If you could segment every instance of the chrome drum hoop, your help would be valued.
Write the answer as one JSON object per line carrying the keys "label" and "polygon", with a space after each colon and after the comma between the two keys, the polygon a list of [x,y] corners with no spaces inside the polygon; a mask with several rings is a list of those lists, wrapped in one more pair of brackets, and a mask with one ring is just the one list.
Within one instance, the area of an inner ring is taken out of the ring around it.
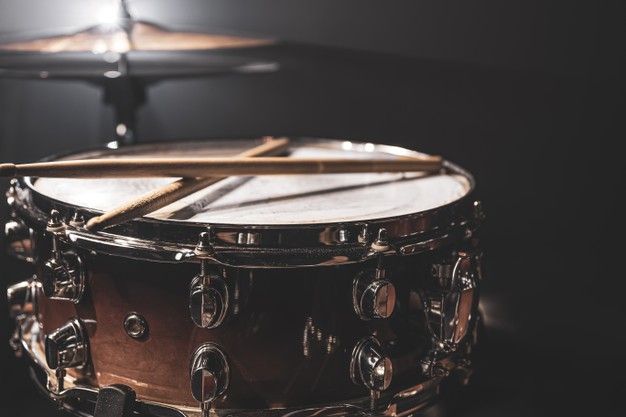
{"label": "chrome drum hoop", "polygon": [[[193,261],[196,256],[194,249],[200,233],[210,227],[213,250],[210,261],[221,265],[248,268],[281,268],[321,266],[363,262],[377,255],[411,255],[435,249],[449,243],[469,239],[482,221],[479,203],[474,200],[475,183],[471,174],[453,163],[444,161],[444,170],[465,177],[471,185],[468,193],[456,201],[434,209],[403,216],[352,222],[298,225],[237,225],[166,221],[147,218],[138,219],[95,233],[68,224],[60,238],[71,246],[110,255],[148,261],[176,263]],[[87,220],[103,212],[66,203],[43,195],[36,191],[30,178],[20,179],[16,192],[14,209],[20,218],[38,233],[43,234],[51,209],[58,210],[67,223],[76,213]],[[418,156],[423,154],[398,147],[374,144],[375,149],[399,156]],[[322,144],[327,147],[340,149],[342,141],[306,138],[293,140],[294,144]],[[389,240],[387,251],[372,250],[372,246],[380,229],[385,229]]]}

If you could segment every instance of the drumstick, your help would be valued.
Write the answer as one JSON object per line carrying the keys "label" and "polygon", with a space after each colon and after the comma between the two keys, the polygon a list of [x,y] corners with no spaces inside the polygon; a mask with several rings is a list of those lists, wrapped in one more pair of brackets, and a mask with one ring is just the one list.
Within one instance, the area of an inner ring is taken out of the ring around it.
{"label": "drumstick", "polygon": [[345,173],[437,171],[442,168],[442,158],[437,156],[410,157],[395,159],[326,159],[278,157],[210,158],[116,159],[101,159],[75,160],[21,164],[0,164],[0,177],[32,176],[37,177],[86,178],[172,177],[244,176],[265,175],[289,175]]}
{"label": "drumstick", "polygon": [[[99,216],[92,218],[87,222],[86,226],[87,230],[96,231],[137,218],[153,212],[178,200],[203,189],[225,178],[226,177],[210,177],[206,178],[183,178],[141,196],[134,200],[121,205]],[[239,157],[252,157],[277,153],[285,149],[289,145],[289,140],[285,138],[271,139],[260,145],[238,154]]]}

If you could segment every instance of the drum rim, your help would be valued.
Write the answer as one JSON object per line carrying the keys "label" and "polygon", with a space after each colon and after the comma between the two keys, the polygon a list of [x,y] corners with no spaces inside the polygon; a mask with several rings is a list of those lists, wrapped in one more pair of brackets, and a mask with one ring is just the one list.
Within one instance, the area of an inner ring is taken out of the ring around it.
{"label": "drum rim", "polygon": [[[396,216],[357,221],[304,224],[283,224],[255,225],[195,222],[146,218],[136,219],[100,232],[92,233],[80,228],[67,226],[68,239],[75,245],[102,252],[137,259],[145,259],[168,262],[183,262],[195,257],[194,249],[199,233],[210,227],[215,240],[216,262],[228,265],[265,267],[288,266],[312,266],[355,262],[369,257],[362,254],[371,252],[370,246],[380,228],[387,230],[391,246],[387,253],[397,252],[402,249],[409,254],[431,249],[429,242],[471,234],[483,219],[476,215],[474,195],[476,186],[474,178],[468,171],[449,161],[444,161],[444,168],[467,179],[469,188],[465,195],[454,201],[425,211]],[[19,179],[14,208],[34,230],[44,230],[50,209],[57,209],[68,221],[75,212],[87,219],[99,215],[102,211],[73,205],[39,193],[34,187],[30,177]],[[338,148],[348,139],[302,137],[289,138],[296,144],[323,144]],[[397,146],[374,143],[374,149],[397,155],[426,155],[416,151]],[[269,253],[282,259],[288,256],[315,258],[314,262],[293,259],[289,262],[257,262],[247,258],[251,256],[257,258]],[[81,153],[111,150],[103,146],[51,155],[42,160],[47,161]],[[136,146],[166,145],[173,142],[157,142],[142,142]],[[253,140],[258,138],[252,137],[233,139],[221,137],[214,140]],[[371,142],[350,140],[354,145],[363,146]],[[145,255],[143,248],[148,246],[153,255]],[[205,141],[183,141],[187,143],[201,143]],[[158,251],[166,251],[167,255],[157,255]],[[418,250],[414,246],[426,245]],[[119,239],[127,241],[120,245]],[[319,263],[320,256],[326,260]],[[413,248],[405,249],[412,244]],[[282,250],[286,253],[275,253]]]}

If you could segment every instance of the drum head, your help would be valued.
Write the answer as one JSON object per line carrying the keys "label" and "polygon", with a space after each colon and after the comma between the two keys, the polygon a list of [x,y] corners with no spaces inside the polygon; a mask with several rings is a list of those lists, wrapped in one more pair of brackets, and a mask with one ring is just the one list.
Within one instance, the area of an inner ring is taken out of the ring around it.
{"label": "drum head", "polygon": [[[356,222],[404,216],[442,207],[460,199],[471,191],[472,185],[470,178],[458,173],[444,173],[432,175],[417,173],[395,174],[389,173],[297,175],[289,176],[230,177],[147,216],[151,218],[171,222],[240,225],[303,225]],[[39,178],[32,185],[37,192],[57,201],[95,211],[107,211],[175,180],[174,178],[84,179]],[[121,149],[73,154],[61,159],[97,158],[211,156],[228,156],[235,155],[258,144],[259,140],[214,141],[133,146]],[[290,155],[299,157],[350,158],[395,158],[419,154],[401,148],[363,143],[321,140],[303,140],[294,142],[290,149]]]}

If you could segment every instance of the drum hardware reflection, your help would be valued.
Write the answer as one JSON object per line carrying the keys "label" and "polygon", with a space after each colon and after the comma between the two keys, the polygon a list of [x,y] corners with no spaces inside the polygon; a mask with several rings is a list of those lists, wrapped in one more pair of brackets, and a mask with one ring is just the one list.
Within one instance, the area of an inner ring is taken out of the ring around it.
{"label": "drum hardware reflection", "polygon": [[[29,360],[44,391],[69,411],[98,415],[97,396],[148,415],[194,416],[238,414],[265,415],[410,415],[433,404],[444,381],[468,382],[471,371],[471,351],[477,339],[478,291],[483,272],[478,232],[484,217],[482,206],[474,197],[474,180],[468,172],[446,160],[441,171],[429,174],[391,172],[313,175],[252,176],[185,220],[171,220],[171,213],[191,205],[206,192],[229,186],[227,179],[142,216],[95,232],[85,228],[90,219],[172,182],[169,178],[81,179],[81,194],[63,178],[24,177],[12,180],[6,198],[13,214],[6,227],[9,254],[33,265],[35,276],[8,288],[9,305],[16,327],[10,345]],[[427,157],[406,149],[369,143],[289,138],[289,157],[398,159]],[[237,154],[266,142],[267,138],[163,145],[157,148],[167,156]],[[105,148],[88,156],[116,158],[156,153],[153,145],[135,145],[113,150]],[[62,157],[69,161],[85,158],[86,152]],[[335,190],[330,200],[323,190]],[[121,384],[126,388],[119,390],[106,388]],[[230,210],[211,210],[225,204]],[[292,194],[299,198],[275,198]]]}

